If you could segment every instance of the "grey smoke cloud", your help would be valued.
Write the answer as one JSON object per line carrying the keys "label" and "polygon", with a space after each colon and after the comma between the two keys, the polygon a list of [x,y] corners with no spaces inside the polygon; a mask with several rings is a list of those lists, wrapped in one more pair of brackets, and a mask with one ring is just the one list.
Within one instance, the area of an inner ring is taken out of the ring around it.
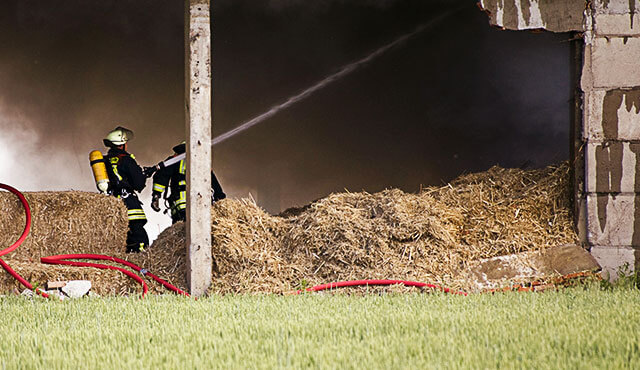
{"label": "grey smoke cloud", "polygon": [[[400,0],[316,0],[312,1],[304,0],[255,0],[250,2],[253,7],[277,12],[282,11],[289,11],[293,9],[297,11],[312,12],[326,12],[332,6],[341,6],[348,5],[363,8],[387,9],[397,3],[403,2]],[[233,0],[218,0],[213,4],[214,9],[227,7],[235,5]],[[431,1],[443,3],[445,1]]]}
{"label": "grey smoke cloud", "polygon": [[268,0],[268,5],[272,8],[278,10],[301,6],[309,7],[310,5],[316,9],[325,9],[332,5],[343,5],[347,3],[354,4],[361,7],[373,7],[383,9],[390,7],[393,4],[398,2],[398,0],[321,0],[313,1],[311,5],[309,1],[299,0]]}

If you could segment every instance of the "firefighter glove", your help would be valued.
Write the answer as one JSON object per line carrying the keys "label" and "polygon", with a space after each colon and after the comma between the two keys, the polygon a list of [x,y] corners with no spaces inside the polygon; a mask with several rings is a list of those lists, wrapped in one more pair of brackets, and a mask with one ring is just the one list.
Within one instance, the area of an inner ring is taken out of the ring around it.
{"label": "firefighter glove", "polygon": [[143,170],[143,174],[148,178],[150,177],[156,172],[157,168],[156,166],[152,166],[150,167],[144,167]]}
{"label": "firefighter glove", "polygon": [[154,211],[159,212],[161,210],[159,205],[160,195],[161,194],[154,193],[152,197],[151,207]]}

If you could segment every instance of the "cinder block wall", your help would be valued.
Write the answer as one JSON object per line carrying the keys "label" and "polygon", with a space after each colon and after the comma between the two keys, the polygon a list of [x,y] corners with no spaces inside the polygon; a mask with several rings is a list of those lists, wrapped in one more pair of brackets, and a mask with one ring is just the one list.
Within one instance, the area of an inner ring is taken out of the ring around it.
{"label": "cinder block wall", "polygon": [[481,0],[480,5],[488,12],[491,25],[513,30],[544,29],[555,32],[582,31],[584,40],[583,59],[580,86],[582,93],[582,131],[575,157],[577,179],[576,200],[578,213],[577,226],[584,244],[612,278],[616,278],[620,267],[626,264],[633,270],[640,267],[640,0],[564,0],[560,1],[542,0]]}
{"label": "cinder block wall", "polygon": [[585,165],[584,200],[586,231],[585,240],[595,258],[614,278],[621,266],[627,263],[632,270],[639,266],[640,258],[640,14],[640,0],[598,0],[585,12],[584,59],[581,86],[583,93],[583,136]]}

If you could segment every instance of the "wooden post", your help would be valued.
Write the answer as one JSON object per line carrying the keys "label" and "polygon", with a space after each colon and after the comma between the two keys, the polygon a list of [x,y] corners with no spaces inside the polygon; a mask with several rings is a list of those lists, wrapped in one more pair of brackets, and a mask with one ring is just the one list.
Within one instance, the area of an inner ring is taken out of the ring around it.
{"label": "wooden post", "polygon": [[205,294],[212,281],[211,228],[211,180],[210,176],[211,166],[211,61],[210,6],[209,0],[185,0],[185,85],[187,168],[186,176],[187,182],[186,234],[187,254],[187,279],[191,295],[197,297]]}

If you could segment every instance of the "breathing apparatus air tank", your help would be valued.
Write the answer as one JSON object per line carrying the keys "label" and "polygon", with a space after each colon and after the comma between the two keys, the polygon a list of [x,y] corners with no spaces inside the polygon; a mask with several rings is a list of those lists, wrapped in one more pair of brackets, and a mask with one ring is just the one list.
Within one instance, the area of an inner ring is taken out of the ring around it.
{"label": "breathing apparatus air tank", "polygon": [[107,194],[109,186],[109,180],[106,167],[102,153],[97,150],[93,150],[95,151],[90,152],[89,158],[97,188],[101,193]]}

